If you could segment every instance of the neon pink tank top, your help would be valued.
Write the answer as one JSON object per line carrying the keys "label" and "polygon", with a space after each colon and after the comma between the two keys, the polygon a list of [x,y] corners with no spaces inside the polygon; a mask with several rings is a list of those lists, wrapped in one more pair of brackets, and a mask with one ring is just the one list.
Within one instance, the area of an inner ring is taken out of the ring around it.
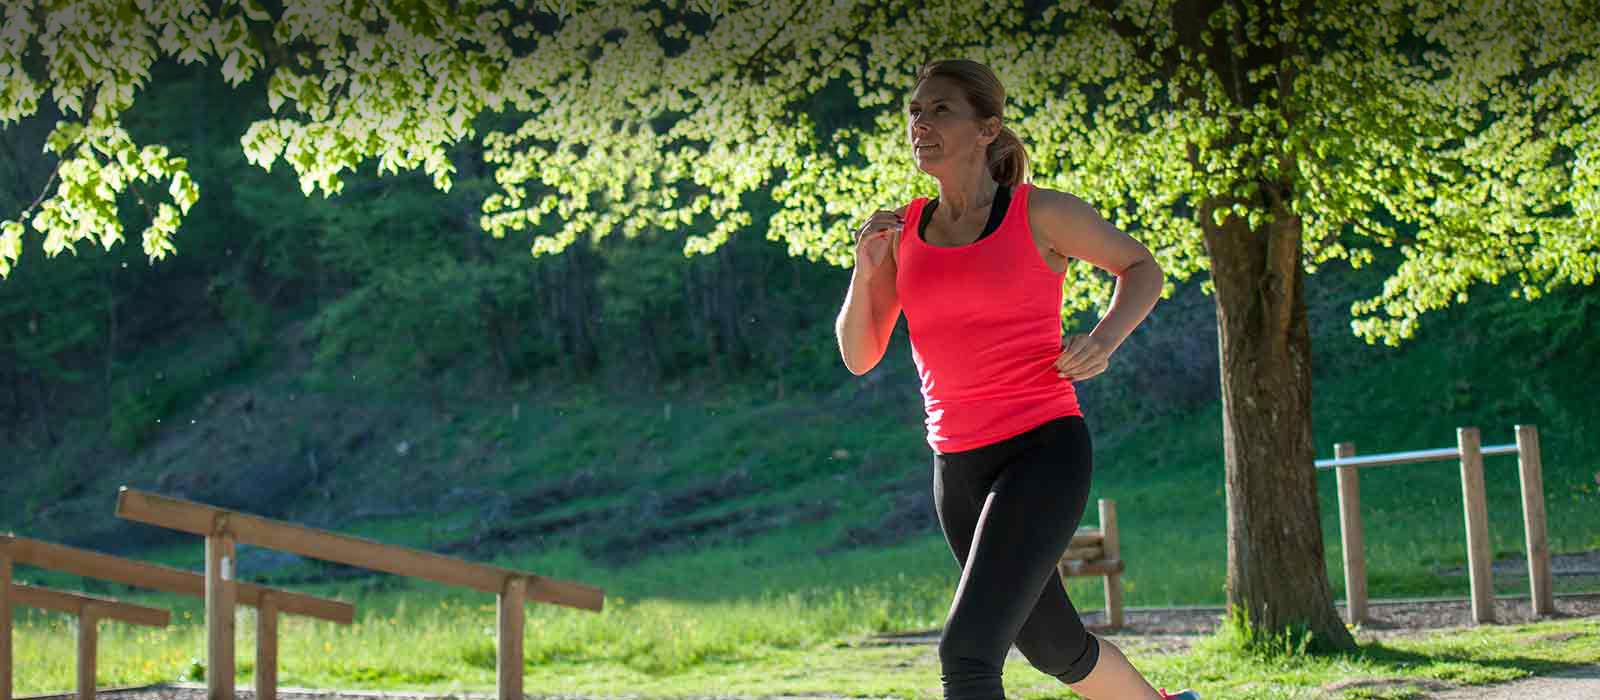
{"label": "neon pink tank top", "polygon": [[914,361],[918,371],[926,410],[927,442],[941,454],[972,449],[1013,437],[1055,418],[1082,415],[1072,383],[1058,376],[1053,364],[1061,352],[1062,275],[1053,271],[1039,255],[1028,219],[1029,183],[1017,186],[998,229],[969,245],[948,248],[929,244],[919,236],[916,228],[928,199],[919,197],[909,205],[898,247],[896,288],[908,325]]}

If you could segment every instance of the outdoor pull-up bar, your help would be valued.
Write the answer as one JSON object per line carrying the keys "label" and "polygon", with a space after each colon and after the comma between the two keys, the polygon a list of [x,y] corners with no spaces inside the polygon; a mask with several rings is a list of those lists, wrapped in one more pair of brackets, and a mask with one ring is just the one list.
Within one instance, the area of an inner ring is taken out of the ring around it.
{"label": "outdoor pull-up bar", "polygon": [[1336,469],[1342,544],[1344,561],[1348,622],[1355,623],[1366,620],[1367,602],[1363,527],[1360,514],[1358,468],[1427,462],[1459,460],[1467,541],[1468,565],[1474,624],[1494,622],[1491,545],[1489,541],[1483,465],[1483,456],[1518,454],[1532,612],[1536,618],[1554,613],[1539,437],[1536,425],[1516,425],[1516,444],[1483,447],[1477,427],[1458,427],[1458,447],[1363,456],[1356,457],[1354,443],[1340,443],[1335,446],[1335,458],[1315,461],[1317,469]]}

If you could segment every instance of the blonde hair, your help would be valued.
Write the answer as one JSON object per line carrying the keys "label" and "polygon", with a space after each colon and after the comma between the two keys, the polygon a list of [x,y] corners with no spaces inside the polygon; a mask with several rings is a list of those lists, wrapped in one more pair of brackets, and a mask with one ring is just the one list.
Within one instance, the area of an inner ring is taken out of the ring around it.
{"label": "blonde hair", "polygon": [[[963,59],[952,59],[926,63],[919,69],[913,87],[932,77],[944,77],[956,83],[980,119],[1003,116],[1005,96],[1004,88],[993,71],[982,63]],[[987,146],[987,161],[991,176],[1002,185],[1013,188],[1027,180],[1028,156],[1023,144],[1014,132],[1002,125],[998,137]]]}

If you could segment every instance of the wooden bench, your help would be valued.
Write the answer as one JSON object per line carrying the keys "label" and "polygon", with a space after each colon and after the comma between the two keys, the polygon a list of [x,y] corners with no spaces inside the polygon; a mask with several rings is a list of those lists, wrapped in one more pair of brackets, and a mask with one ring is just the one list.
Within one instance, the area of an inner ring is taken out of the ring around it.
{"label": "wooden bench", "polygon": [[1099,528],[1081,527],[1075,533],[1068,548],[1056,565],[1065,586],[1067,578],[1077,576],[1100,576],[1104,578],[1105,610],[1109,629],[1120,628],[1123,624],[1123,611],[1121,577],[1125,567],[1121,559],[1114,501],[1110,499],[1098,499]]}

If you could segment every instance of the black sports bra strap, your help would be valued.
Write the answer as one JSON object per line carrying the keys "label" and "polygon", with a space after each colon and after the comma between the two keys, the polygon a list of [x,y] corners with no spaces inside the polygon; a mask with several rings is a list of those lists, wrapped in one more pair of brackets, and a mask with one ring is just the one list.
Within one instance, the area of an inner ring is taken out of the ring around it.
{"label": "black sports bra strap", "polygon": [[[974,241],[981,240],[995,231],[1000,226],[1009,207],[1011,196],[1010,188],[1001,184],[997,189],[985,227],[978,237]],[[923,207],[917,231],[919,238],[926,240],[925,231],[939,202],[938,198],[933,198]]]}

